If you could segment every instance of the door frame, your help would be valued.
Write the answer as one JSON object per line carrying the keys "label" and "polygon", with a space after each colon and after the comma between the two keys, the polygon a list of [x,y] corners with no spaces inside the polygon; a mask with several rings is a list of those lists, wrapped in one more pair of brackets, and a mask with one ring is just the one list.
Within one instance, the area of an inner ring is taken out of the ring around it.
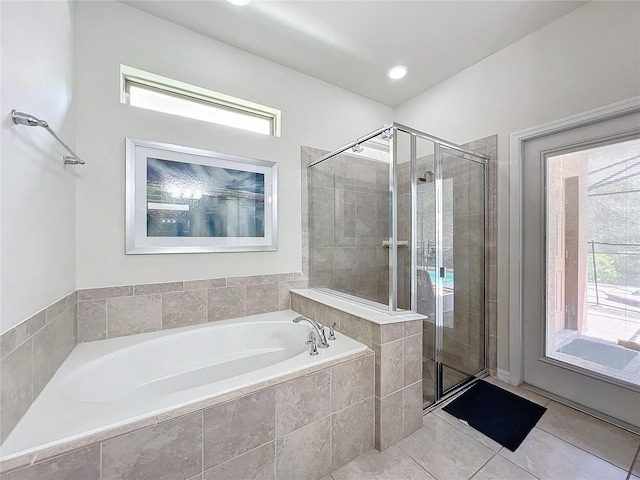
{"label": "door frame", "polygon": [[524,363],[523,286],[522,278],[523,264],[522,254],[523,250],[523,177],[523,155],[525,142],[544,136],[549,135],[630,114],[640,112],[640,95],[609,105],[516,132],[510,134],[510,169],[509,192],[510,196],[509,235],[509,276],[510,280],[509,303],[509,380],[512,385],[521,385],[524,380]]}

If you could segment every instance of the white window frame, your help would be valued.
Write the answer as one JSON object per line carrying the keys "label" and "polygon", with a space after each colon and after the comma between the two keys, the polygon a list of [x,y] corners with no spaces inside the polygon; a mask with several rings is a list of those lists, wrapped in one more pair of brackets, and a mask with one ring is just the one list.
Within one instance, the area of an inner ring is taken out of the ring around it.
{"label": "white window frame", "polygon": [[[259,117],[267,120],[271,123],[270,135],[280,137],[281,133],[281,110],[207,89],[125,65],[120,65],[120,101],[124,104],[129,104],[128,86],[132,84],[145,89],[152,90],[169,96],[173,96],[221,109],[226,109],[252,117]],[[220,125],[226,125],[222,123],[211,122]]]}

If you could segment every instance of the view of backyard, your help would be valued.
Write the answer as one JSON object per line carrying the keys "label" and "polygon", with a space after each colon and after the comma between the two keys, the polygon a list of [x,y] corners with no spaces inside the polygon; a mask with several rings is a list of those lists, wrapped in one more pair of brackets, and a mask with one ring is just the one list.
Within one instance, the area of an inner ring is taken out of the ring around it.
{"label": "view of backyard", "polygon": [[547,324],[548,339],[546,356],[640,387],[640,140],[633,140],[548,158],[547,166],[549,197],[547,216],[548,247],[547,260],[547,289],[548,293]]}

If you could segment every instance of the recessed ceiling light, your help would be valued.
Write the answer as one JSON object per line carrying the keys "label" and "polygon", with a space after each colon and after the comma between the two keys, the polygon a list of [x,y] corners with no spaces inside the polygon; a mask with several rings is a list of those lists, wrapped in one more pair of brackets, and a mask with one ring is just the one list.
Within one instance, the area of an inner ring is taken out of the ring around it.
{"label": "recessed ceiling light", "polygon": [[230,3],[236,6],[245,6],[250,3],[251,0],[226,0]]}
{"label": "recessed ceiling light", "polygon": [[409,72],[409,68],[407,66],[403,65],[396,65],[388,70],[387,73],[387,77],[393,80],[401,79],[402,78]]}

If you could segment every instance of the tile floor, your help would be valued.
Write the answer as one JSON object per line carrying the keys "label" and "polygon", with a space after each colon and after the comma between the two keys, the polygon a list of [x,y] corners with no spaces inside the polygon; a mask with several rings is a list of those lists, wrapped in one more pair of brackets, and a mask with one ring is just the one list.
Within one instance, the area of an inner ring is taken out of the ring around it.
{"label": "tile floor", "polygon": [[488,378],[488,381],[547,407],[547,411],[516,452],[511,452],[440,409],[433,411],[424,417],[424,428],[383,452],[372,450],[333,472],[322,480],[486,480],[490,479],[509,480],[545,479],[556,480],[640,480],[640,436],[631,433],[565,406],[528,390]]}

